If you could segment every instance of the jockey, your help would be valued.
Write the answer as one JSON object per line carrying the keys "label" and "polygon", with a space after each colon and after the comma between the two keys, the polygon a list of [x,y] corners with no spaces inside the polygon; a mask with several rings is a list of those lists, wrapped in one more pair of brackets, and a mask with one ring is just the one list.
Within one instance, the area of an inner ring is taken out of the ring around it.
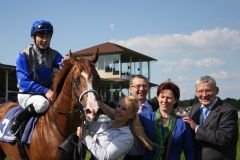
{"label": "jockey", "polygon": [[17,134],[23,122],[36,115],[44,112],[48,109],[50,104],[56,99],[56,94],[50,88],[52,82],[53,74],[53,69],[56,68],[60,69],[63,57],[59,52],[49,47],[53,32],[53,28],[52,24],[48,21],[43,20],[39,20],[34,22],[31,29],[31,36],[35,44],[31,44],[20,53],[16,61],[16,72],[19,91],[18,97],[18,101],[21,106],[23,110],[12,122],[10,131],[15,135]]}

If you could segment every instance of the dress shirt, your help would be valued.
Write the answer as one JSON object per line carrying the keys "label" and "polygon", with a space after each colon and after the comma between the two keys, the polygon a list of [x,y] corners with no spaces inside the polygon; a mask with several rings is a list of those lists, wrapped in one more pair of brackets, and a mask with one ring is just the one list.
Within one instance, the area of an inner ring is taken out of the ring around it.
{"label": "dress shirt", "polygon": [[210,110],[208,107],[202,107],[201,110],[200,123],[200,124],[204,124],[203,123],[205,120]]}
{"label": "dress shirt", "polygon": [[[201,112],[202,110],[200,117],[199,118],[199,122],[202,124],[208,115],[209,113],[212,109],[212,108],[217,101],[219,99],[217,98],[216,97],[212,104],[208,105],[210,106],[205,106],[202,104],[200,108],[201,108]],[[204,112],[205,110],[205,113],[202,112]]]}
{"label": "dress shirt", "polygon": [[[195,130],[195,134],[197,132],[198,126],[202,124],[207,117],[209,113],[214,105],[218,100],[218,98],[216,97],[212,104],[205,108],[209,108],[208,109],[206,113],[206,115],[204,119],[203,118],[204,116],[202,111],[200,115],[199,117],[199,120],[200,124],[196,126]],[[202,110],[203,107],[205,107],[202,103],[200,109]]]}
{"label": "dress shirt", "polygon": [[127,126],[119,128],[112,128],[111,121],[110,122],[104,123],[101,126],[94,136],[92,137],[88,135],[84,138],[83,142],[94,156],[96,159],[101,160],[120,160],[124,159],[125,155],[129,152],[132,147],[134,142],[134,138],[132,134],[129,126]]}
{"label": "dress shirt", "polygon": [[152,107],[147,100],[144,102],[144,103],[139,106],[138,114],[139,113],[147,111],[153,111]]}

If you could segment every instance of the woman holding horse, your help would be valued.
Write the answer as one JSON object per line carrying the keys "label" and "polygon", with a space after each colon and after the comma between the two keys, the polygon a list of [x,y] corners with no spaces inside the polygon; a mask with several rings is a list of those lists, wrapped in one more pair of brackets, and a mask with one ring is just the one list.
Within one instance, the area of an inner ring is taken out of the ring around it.
{"label": "woman holding horse", "polygon": [[93,137],[89,135],[87,130],[81,127],[77,127],[77,135],[82,142],[88,149],[91,153],[93,159],[104,160],[114,159],[115,160],[120,160],[124,159],[125,155],[130,151],[133,146],[134,140],[134,136],[149,149],[153,149],[153,145],[151,141],[146,137],[141,126],[137,112],[138,112],[138,101],[132,96],[127,96],[119,100],[118,104],[115,109],[114,120],[107,122],[103,122],[100,127],[94,135]]}
{"label": "woman holding horse", "polygon": [[51,23],[47,21],[43,20],[39,20],[34,22],[31,29],[31,36],[35,44],[31,44],[20,53],[16,61],[16,72],[19,90],[20,94],[18,94],[18,100],[21,106],[24,110],[16,117],[12,123],[10,131],[15,135],[17,134],[19,130],[21,125],[24,121],[37,114],[45,112],[48,108],[50,103],[48,101],[52,102],[56,99],[56,94],[50,88],[51,83],[52,85],[53,69],[55,67],[59,69],[63,58],[61,54],[57,51],[50,48],[50,44],[53,32],[53,27]]}

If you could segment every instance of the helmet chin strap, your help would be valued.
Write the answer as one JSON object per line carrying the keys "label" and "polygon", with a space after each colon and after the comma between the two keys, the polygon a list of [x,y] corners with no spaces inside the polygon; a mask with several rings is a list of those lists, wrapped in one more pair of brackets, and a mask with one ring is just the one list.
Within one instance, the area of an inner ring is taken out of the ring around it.
{"label": "helmet chin strap", "polygon": [[42,52],[44,52],[48,50],[49,48],[48,46],[46,49],[42,49],[40,48],[36,45],[38,49]]}

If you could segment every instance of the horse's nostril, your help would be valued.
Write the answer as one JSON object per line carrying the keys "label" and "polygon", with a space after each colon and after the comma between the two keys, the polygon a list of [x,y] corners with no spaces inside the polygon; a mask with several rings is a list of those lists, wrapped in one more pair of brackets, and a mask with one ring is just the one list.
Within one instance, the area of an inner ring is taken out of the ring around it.
{"label": "horse's nostril", "polygon": [[85,110],[86,114],[91,114],[92,113],[90,109],[87,109]]}

